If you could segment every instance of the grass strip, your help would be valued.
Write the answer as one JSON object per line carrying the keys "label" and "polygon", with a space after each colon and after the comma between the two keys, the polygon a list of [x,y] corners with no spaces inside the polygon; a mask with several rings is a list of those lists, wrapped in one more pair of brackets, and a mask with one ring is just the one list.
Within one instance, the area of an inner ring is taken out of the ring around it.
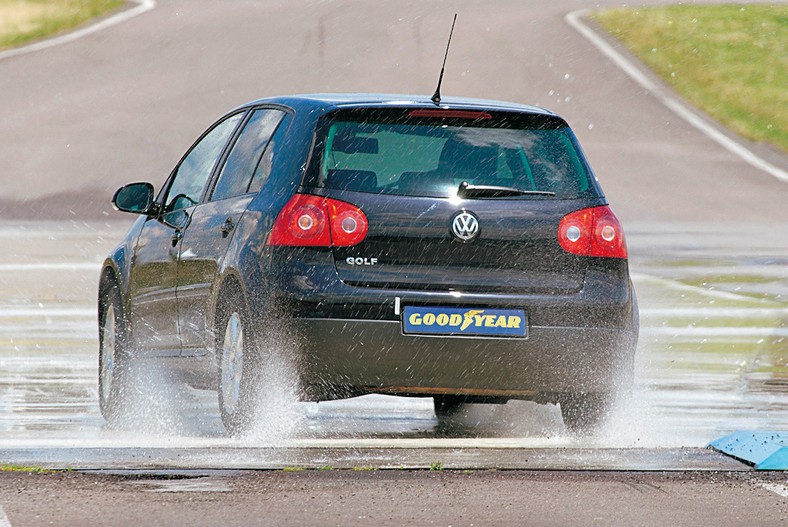
{"label": "grass strip", "polygon": [[70,30],[91,19],[105,14],[122,6],[125,2],[121,0],[0,0],[0,49],[16,47]]}
{"label": "grass strip", "polygon": [[619,8],[595,12],[593,17],[602,27],[626,46],[685,98],[743,137],[758,142],[767,142],[788,153],[788,27],[788,4],[765,5],[761,4],[726,4],[722,5],[682,5],[642,8]]}

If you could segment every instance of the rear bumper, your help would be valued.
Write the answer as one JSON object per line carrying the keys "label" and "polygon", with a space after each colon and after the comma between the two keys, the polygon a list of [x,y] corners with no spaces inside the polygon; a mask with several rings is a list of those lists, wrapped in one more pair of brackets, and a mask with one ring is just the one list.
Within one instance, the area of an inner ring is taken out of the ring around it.
{"label": "rear bumper", "polygon": [[529,338],[515,339],[453,337],[432,337],[403,335],[399,321],[322,319],[294,319],[292,323],[301,359],[301,378],[307,397],[315,400],[367,393],[387,393],[405,395],[453,394],[497,398],[527,399],[542,402],[555,402],[565,393],[613,391],[622,377],[631,375],[637,330],[566,327],[529,327]]}
{"label": "rear bumper", "polygon": [[[273,319],[285,323],[291,346],[300,359],[298,367],[307,398],[317,400],[351,396],[366,393],[395,393],[405,395],[453,394],[494,398],[515,398],[549,402],[557,402],[562,394],[612,392],[620,380],[631,380],[639,322],[626,260],[591,259],[581,291],[564,294],[487,293],[427,290],[384,289],[350,286],[339,279],[330,253],[302,251],[298,257],[284,263],[277,260],[269,294],[251,294],[252,312],[260,314],[260,321]],[[402,334],[400,309],[406,306],[453,307],[472,309],[516,309],[525,311],[528,325],[527,339],[418,336]],[[267,332],[262,321],[261,335]]]}

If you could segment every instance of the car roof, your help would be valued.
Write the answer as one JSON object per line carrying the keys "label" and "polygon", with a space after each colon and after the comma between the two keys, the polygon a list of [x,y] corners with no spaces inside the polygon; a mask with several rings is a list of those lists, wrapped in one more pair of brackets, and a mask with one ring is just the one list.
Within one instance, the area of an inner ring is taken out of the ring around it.
{"label": "car roof", "polygon": [[369,93],[320,93],[263,98],[244,104],[243,107],[271,104],[283,105],[297,110],[301,109],[327,111],[343,108],[357,108],[366,107],[381,108],[385,107],[444,108],[461,108],[481,110],[524,112],[528,113],[556,116],[556,114],[540,107],[494,100],[458,97],[445,97],[441,99],[439,106],[432,102],[428,95],[412,95]]}

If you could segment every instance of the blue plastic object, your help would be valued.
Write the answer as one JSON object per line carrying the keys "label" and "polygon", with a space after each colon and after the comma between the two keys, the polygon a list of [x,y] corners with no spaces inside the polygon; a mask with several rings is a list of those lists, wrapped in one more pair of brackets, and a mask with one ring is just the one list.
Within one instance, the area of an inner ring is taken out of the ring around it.
{"label": "blue plastic object", "polygon": [[723,453],[741,460],[754,466],[756,470],[788,470],[788,431],[739,431],[711,442],[708,446]]}

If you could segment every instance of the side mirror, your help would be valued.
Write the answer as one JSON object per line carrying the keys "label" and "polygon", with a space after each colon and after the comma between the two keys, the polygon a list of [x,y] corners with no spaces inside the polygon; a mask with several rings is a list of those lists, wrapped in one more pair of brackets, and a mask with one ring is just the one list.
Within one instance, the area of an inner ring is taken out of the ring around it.
{"label": "side mirror", "polygon": [[126,185],[117,190],[112,200],[112,202],[116,209],[120,211],[139,214],[149,214],[153,212],[154,206],[154,188],[152,184],[146,183],[134,183]]}

